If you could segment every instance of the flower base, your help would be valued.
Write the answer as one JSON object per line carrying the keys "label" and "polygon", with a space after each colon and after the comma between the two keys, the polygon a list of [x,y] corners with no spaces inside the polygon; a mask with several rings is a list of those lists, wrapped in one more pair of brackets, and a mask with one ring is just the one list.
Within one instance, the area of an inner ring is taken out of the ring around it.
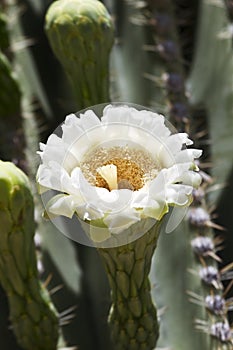
{"label": "flower base", "polygon": [[109,316],[109,324],[111,328],[111,335],[115,350],[150,350],[154,349],[159,335],[159,329],[156,308],[152,301],[150,290],[150,282],[148,277],[150,270],[152,257],[157,244],[159,233],[159,224],[155,224],[151,229],[140,238],[135,241],[123,246],[112,248],[106,248],[98,250],[103,260],[108,277],[111,290],[112,305]]}

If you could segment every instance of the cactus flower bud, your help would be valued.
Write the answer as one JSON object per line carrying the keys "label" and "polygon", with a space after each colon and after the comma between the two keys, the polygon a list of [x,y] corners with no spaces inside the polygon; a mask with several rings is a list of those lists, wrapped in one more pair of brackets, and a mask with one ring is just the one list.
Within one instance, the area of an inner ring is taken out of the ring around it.
{"label": "cactus flower bud", "polygon": [[56,350],[56,346],[58,337],[58,321],[55,309],[54,309],[47,292],[38,280],[35,248],[33,239],[35,227],[34,220],[34,210],[33,201],[29,186],[29,182],[25,174],[12,163],[0,161],[0,220],[1,224],[0,241],[0,281],[7,295],[10,309],[10,319],[12,324],[12,328],[21,347],[26,350]]}
{"label": "cactus flower bud", "polygon": [[53,3],[47,11],[45,28],[51,46],[55,55],[63,66],[72,84],[76,100],[79,108],[82,108],[109,100],[108,90],[109,86],[109,54],[114,41],[113,25],[109,14],[104,6],[101,2],[94,0],[58,0]]}

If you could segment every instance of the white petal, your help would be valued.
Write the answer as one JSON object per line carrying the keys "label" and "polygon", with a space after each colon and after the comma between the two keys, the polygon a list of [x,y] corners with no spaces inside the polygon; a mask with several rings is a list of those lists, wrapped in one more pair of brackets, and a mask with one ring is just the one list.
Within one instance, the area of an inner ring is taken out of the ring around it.
{"label": "white petal", "polygon": [[83,203],[82,208],[80,206],[79,211],[82,210],[82,212],[89,216],[89,219],[91,219],[103,216],[103,213],[115,210],[120,210],[125,207],[130,200],[132,191],[128,190],[114,190],[110,192],[107,189],[93,186],[86,180],[81,171],[80,168],[77,168],[72,171],[71,177],[73,186],[77,186]]}
{"label": "white petal", "polygon": [[180,151],[175,157],[175,161],[178,163],[183,163],[188,162],[193,163],[194,161],[194,159],[199,158],[202,154],[202,150],[196,149],[187,149]]}
{"label": "white petal", "polygon": [[77,163],[77,159],[70,153],[68,149],[69,147],[70,146],[63,142],[63,140],[56,135],[52,133],[49,137],[46,145],[42,144],[40,144],[40,148],[42,149],[42,152],[37,152],[40,156],[43,163],[43,164],[47,164],[51,161],[55,161],[61,165],[69,172]]}
{"label": "white petal", "polygon": [[62,138],[65,143],[69,145],[73,144],[73,142],[77,140],[83,133],[83,130],[80,124],[79,118],[74,114],[71,114],[67,116],[63,125],[62,126],[63,133]]}
{"label": "white petal", "polygon": [[130,107],[126,106],[120,106],[108,105],[104,108],[103,113],[103,115],[101,119],[102,122],[107,124],[112,123],[125,123],[127,124],[130,117]]}
{"label": "white petal", "polygon": [[108,227],[111,232],[116,234],[121,232],[125,230],[131,226],[133,224],[139,221],[140,221],[140,214],[135,209],[131,208],[126,208],[120,212],[115,213],[107,215],[107,216],[104,220],[105,223]]}
{"label": "white petal", "polygon": [[165,201],[161,203],[154,201],[148,207],[144,208],[143,213],[143,215],[148,217],[153,218],[157,220],[161,220],[161,219],[168,211],[168,206],[166,202]]}
{"label": "white petal", "polygon": [[190,204],[190,202],[192,191],[193,190],[192,186],[181,185],[179,184],[173,184],[175,185],[170,185],[166,187],[166,197],[167,203],[174,205],[182,206]]}
{"label": "white petal", "polygon": [[151,198],[155,199],[157,198],[159,193],[164,192],[165,186],[167,181],[166,177],[167,169],[164,169],[160,171],[155,179],[152,180],[149,186],[149,194]]}
{"label": "white petal", "polygon": [[195,171],[190,171],[192,170],[184,172],[180,177],[180,181],[181,180],[183,184],[189,185],[195,188],[199,187],[202,181],[202,179],[199,173]]}
{"label": "white petal", "polygon": [[174,134],[165,139],[164,143],[161,148],[159,154],[159,158],[160,164],[164,167],[168,167],[172,165],[176,162],[175,156],[181,151],[184,145],[189,145],[193,143],[189,138],[188,140],[188,135],[185,133],[177,133],[179,134]]}
{"label": "white petal", "polygon": [[146,207],[148,204],[149,198],[149,194],[148,189],[147,187],[144,191],[144,188],[141,189],[137,191],[134,191],[132,195],[132,207],[140,209]]}
{"label": "white petal", "polygon": [[38,169],[37,178],[37,180],[41,186],[51,189],[71,194],[72,193],[76,193],[76,189],[72,186],[72,183],[70,177],[64,168],[54,161],[50,161],[47,165],[41,164]]}
{"label": "white petal", "polygon": [[[41,142],[39,143],[40,151],[44,151],[46,147],[46,144],[45,144]],[[38,154],[41,154],[41,152],[38,152]]]}
{"label": "white petal", "polygon": [[108,190],[101,188],[96,187],[96,192],[97,196],[96,199],[96,203],[97,207],[106,212],[118,213],[125,209],[127,209],[131,204],[133,191],[127,189],[113,190],[109,192]]}
{"label": "white petal", "polygon": [[92,203],[83,202],[79,201],[81,202],[76,206],[75,210],[79,218],[80,218],[83,220],[91,221],[94,220],[100,219],[104,217],[104,212],[100,210],[95,207],[93,207]]}
{"label": "white petal", "polygon": [[63,132],[62,139],[65,143],[69,145],[68,148],[70,153],[79,161],[80,161],[85,153],[92,147],[95,142],[101,142],[101,138],[103,139],[104,135],[99,135],[102,129],[101,124],[99,119],[91,109],[82,114],[78,117],[73,114],[67,116],[65,121],[62,127]]}
{"label": "white petal", "polygon": [[94,110],[87,110],[84,114],[80,114],[80,125],[84,131],[86,131],[92,128],[100,126],[100,120],[93,111]]}
{"label": "white petal", "polygon": [[87,110],[84,114],[80,114],[80,117],[76,116],[75,114],[71,114],[67,116],[63,125],[62,126],[63,131],[63,137],[67,136],[69,135],[64,135],[65,134],[67,130],[71,131],[72,128],[74,128],[78,134],[77,133],[77,137],[78,137],[86,131],[100,125],[100,121],[99,119],[92,110]]}
{"label": "white petal", "polygon": [[52,214],[56,216],[62,215],[67,217],[72,218],[73,215],[75,211],[76,201],[78,201],[78,199],[73,196],[61,194],[55,196],[48,202],[46,206],[46,210],[48,214]]}
{"label": "white petal", "polygon": [[143,110],[139,111],[132,107],[121,105],[123,106],[115,106],[109,105],[105,107],[103,112],[103,116],[101,120],[102,122],[107,124],[114,123],[126,124],[130,125],[135,126],[143,130],[160,137],[160,138],[169,136],[171,132],[164,124],[164,117],[158,114],[151,111]]}
{"label": "white petal", "polygon": [[161,172],[160,175],[155,178],[150,184],[146,192],[142,189],[133,193],[133,197],[132,206],[138,209],[143,209],[140,214],[144,217],[150,217],[155,219],[160,220],[163,215],[169,210],[166,203],[165,188],[165,178]]}

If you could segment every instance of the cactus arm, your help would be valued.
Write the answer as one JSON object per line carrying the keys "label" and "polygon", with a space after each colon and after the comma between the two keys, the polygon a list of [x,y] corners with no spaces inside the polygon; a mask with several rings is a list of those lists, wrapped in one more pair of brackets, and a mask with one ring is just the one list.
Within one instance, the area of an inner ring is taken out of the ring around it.
{"label": "cactus arm", "polygon": [[[186,294],[187,290],[193,291],[200,297],[204,299],[206,295],[213,293],[211,286],[206,286],[200,278],[199,271],[205,263],[196,258],[193,253],[190,244],[191,239],[195,237],[198,231],[202,234],[213,236],[213,232],[205,226],[204,232],[196,227],[189,227],[187,223],[181,225],[177,231],[185,232],[186,239],[181,242],[174,241],[178,238],[176,237],[161,238],[161,244],[158,250],[158,259],[153,266],[151,279],[160,286],[158,290],[153,291],[159,306],[168,305],[168,311],[164,314],[161,326],[161,335],[159,341],[160,346],[170,345],[176,349],[194,349],[198,348],[213,349],[220,347],[219,341],[210,336],[211,330],[210,331],[211,319],[213,323],[218,321],[219,317],[210,317],[203,302],[201,306],[191,305],[189,302]],[[172,27],[171,33],[167,28],[165,36],[157,33],[159,28],[155,26],[154,30],[155,36],[155,43],[167,40],[171,40],[177,48],[177,58],[170,60],[162,55],[159,60],[154,53],[155,60],[155,69],[156,75],[152,75],[156,86],[155,91],[157,91],[159,79],[158,77],[159,67],[156,63],[160,62],[161,71],[167,72],[169,74],[178,74],[183,78],[182,58],[179,52],[179,44],[176,33],[176,27]],[[186,107],[186,115],[174,115],[170,113],[172,122],[179,128],[188,130],[187,115],[191,110],[184,87],[178,91],[173,91],[169,85],[163,87],[167,90],[164,102],[165,105],[172,107],[177,103]],[[171,23],[175,23],[174,10],[170,1],[162,2],[154,2],[148,1],[151,11],[153,8],[153,16],[150,18],[147,11],[146,16],[148,23],[153,24],[156,16],[169,15]],[[195,319],[200,319],[205,320],[206,324],[205,334],[200,334],[195,331]],[[174,274],[174,265],[178,263],[176,259],[182,255],[186,258],[178,264],[177,274],[181,273],[180,277],[176,278]],[[187,271],[188,268],[196,272],[196,275],[190,275]],[[228,340],[223,344],[221,344],[222,348],[228,347],[229,342]],[[171,244],[174,248],[174,255],[169,253]],[[209,265],[216,265],[213,261],[207,259]],[[204,210],[206,210],[206,204],[202,203]],[[194,133],[194,125],[192,125],[192,130]],[[161,53],[158,51],[157,56]],[[163,289],[163,293],[159,292]],[[171,259],[170,263],[167,261]]]}
{"label": "cactus arm", "polygon": [[[227,35],[229,24],[224,7],[215,6],[210,3],[202,1],[200,11],[200,23],[198,35],[196,55],[189,82],[192,104],[204,104],[207,110],[209,118],[210,134],[212,141],[212,153],[213,167],[212,174],[221,183],[225,182],[231,170],[233,160],[232,153],[232,143],[233,125],[232,121],[233,99],[233,90],[232,73],[233,69],[232,48],[232,37]],[[211,200],[214,200],[220,193],[214,191],[211,195]],[[202,82],[200,85],[200,78]],[[212,30],[207,29],[212,28]]]}
{"label": "cactus arm", "polygon": [[13,330],[16,336],[18,343],[26,350],[33,349],[37,350],[41,349],[56,350],[58,335],[58,321],[57,314],[50,300],[48,293],[39,281],[37,275],[36,256],[33,238],[35,229],[34,218],[34,210],[33,201],[27,176],[11,163],[0,161],[0,178],[1,186],[0,215],[2,224],[0,238],[1,242],[0,247],[0,281],[8,297],[10,310],[10,318]]}
{"label": "cactus arm", "polygon": [[151,62],[146,52],[142,49],[145,42],[146,32],[144,26],[140,25],[135,25],[133,22],[134,18],[140,15],[141,11],[131,4],[125,1],[118,1],[112,8],[113,15],[116,19],[116,42],[111,57],[111,96],[114,101],[127,101],[133,103],[144,105],[149,105],[151,97],[150,95],[151,87],[150,81],[146,79],[143,75],[144,72],[140,73],[143,67],[149,67]]}
{"label": "cactus arm", "polygon": [[198,270],[198,265],[194,258],[190,244],[190,236],[187,222],[182,222],[176,230],[168,235],[161,235],[160,242],[157,252],[154,257],[150,276],[153,287],[152,292],[153,297],[157,302],[158,308],[166,308],[161,318],[160,336],[158,346],[163,347],[169,346],[173,349],[181,350],[210,349],[210,338],[196,331],[194,322],[195,318],[206,319],[206,310],[189,302],[187,294],[187,290],[191,290],[199,295],[204,293],[202,284],[200,280],[199,276],[190,274],[187,270],[188,268]]}
{"label": "cactus arm", "polygon": [[[210,339],[201,334],[195,332],[193,318],[206,318],[206,310],[198,307],[189,303],[186,293],[187,289],[204,292],[200,279],[196,276],[190,276],[187,271],[188,267],[197,268],[197,264],[191,250],[189,231],[186,223],[182,223],[176,231],[170,235],[161,235],[159,245],[152,264],[152,270],[150,275],[153,299],[157,302],[158,308],[167,308],[161,319],[160,332],[160,336],[158,342],[158,347],[165,347],[169,346],[173,349],[185,350],[188,349],[207,349]],[[147,25],[146,30],[149,32],[151,40],[150,45],[155,50],[146,52],[153,63],[146,72],[151,81],[151,105],[156,106],[158,104],[164,108],[167,112],[170,111],[171,120],[178,128],[183,129],[186,125],[187,113],[189,108],[185,94],[184,85],[178,93],[166,88],[166,84],[162,80],[163,73],[177,73],[184,82],[184,73],[178,39],[175,26],[176,20],[173,11],[173,7],[170,1],[162,2],[158,2],[158,9],[156,6],[157,2],[148,1],[150,7],[142,10]],[[167,41],[171,41],[178,55],[175,60],[164,57],[156,48],[160,42],[160,44]],[[172,25],[169,31],[166,28],[166,35],[158,34],[158,28],[153,24],[157,14],[158,16],[167,15]],[[177,113],[172,113],[173,106],[178,103],[186,108],[186,115],[178,110]]]}
{"label": "cactus arm", "polygon": [[147,2],[146,0],[147,6],[144,11],[147,24],[151,39],[151,44],[148,49],[148,55],[150,55],[153,60],[153,69],[148,77],[152,82],[154,93],[151,100],[158,100],[158,89],[162,90],[160,94],[168,116],[173,125],[180,131],[184,131],[187,127],[190,110],[187,99],[185,87],[185,80],[186,76],[183,61],[181,46],[177,28],[175,12],[175,4],[171,1],[159,2],[159,3],[148,0]]}

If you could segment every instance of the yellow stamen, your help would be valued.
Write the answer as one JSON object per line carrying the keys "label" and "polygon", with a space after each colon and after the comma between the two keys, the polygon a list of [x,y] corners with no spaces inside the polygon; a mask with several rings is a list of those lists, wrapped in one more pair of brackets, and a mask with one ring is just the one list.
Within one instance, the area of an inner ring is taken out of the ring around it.
{"label": "yellow stamen", "polygon": [[[113,184],[114,189],[128,189],[134,191],[136,191],[143,187],[146,182],[156,177],[158,172],[159,166],[158,162],[147,152],[145,150],[129,148],[128,146],[122,147],[115,146],[117,147],[105,148],[100,147],[90,151],[85,157],[83,161],[80,165],[81,170],[86,178],[93,186],[105,188],[111,191],[112,188],[109,187],[109,180],[105,181],[105,175],[103,175],[96,169],[103,169],[108,165],[116,166],[117,180],[114,179]],[[107,172],[107,180],[109,178],[108,171]]]}
{"label": "yellow stamen", "polygon": [[107,183],[110,191],[116,189],[118,189],[117,174],[117,166],[116,166],[112,164],[108,164],[108,165],[103,166],[96,169],[96,170]]}

